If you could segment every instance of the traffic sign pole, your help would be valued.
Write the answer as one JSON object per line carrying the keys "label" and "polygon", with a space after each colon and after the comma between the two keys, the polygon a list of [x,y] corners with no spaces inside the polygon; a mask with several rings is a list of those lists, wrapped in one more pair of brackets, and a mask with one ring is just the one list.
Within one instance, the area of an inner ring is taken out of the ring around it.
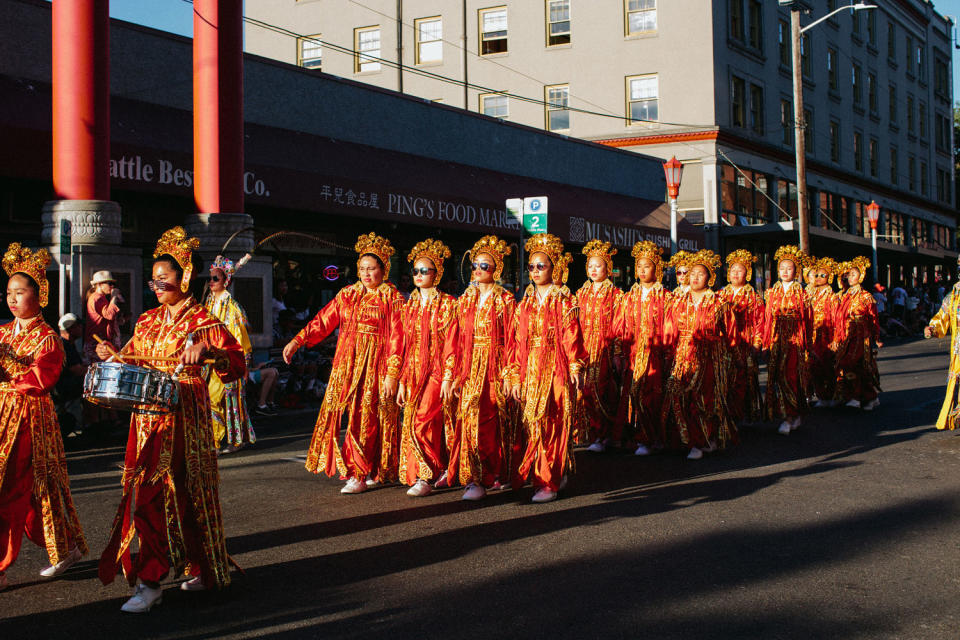
{"label": "traffic sign pole", "polygon": [[72,252],[70,226],[70,221],[63,219],[59,221],[60,248],[59,271],[59,313],[61,318],[66,312],[66,295],[67,291],[66,276],[66,261],[69,260]]}

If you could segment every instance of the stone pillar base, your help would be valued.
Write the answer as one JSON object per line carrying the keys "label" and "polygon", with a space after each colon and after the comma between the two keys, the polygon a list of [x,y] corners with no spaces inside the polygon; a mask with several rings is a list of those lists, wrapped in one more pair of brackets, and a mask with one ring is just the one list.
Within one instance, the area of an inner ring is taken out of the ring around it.
{"label": "stone pillar base", "polygon": [[42,220],[41,243],[53,253],[59,254],[60,236],[60,223],[63,219],[69,223],[71,241],[72,245],[121,245],[121,211],[117,202],[96,200],[58,200],[46,202],[42,210]]}

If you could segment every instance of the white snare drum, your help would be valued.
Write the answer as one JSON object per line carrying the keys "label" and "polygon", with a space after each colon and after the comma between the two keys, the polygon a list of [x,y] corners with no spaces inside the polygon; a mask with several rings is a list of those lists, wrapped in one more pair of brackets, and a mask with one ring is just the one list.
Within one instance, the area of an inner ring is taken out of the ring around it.
{"label": "white snare drum", "polygon": [[89,402],[109,408],[151,414],[164,414],[174,410],[179,401],[179,383],[173,375],[153,369],[117,362],[98,362],[92,364],[87,371],[84,381],[83,397]]}

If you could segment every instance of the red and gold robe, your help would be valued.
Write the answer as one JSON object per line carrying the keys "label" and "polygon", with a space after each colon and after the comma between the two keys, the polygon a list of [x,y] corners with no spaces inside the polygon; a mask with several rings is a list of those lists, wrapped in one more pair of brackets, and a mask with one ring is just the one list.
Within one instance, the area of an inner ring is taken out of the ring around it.
{"label": "red and gold robe", "polygon": [[663,408],[663,423],[669,432],[666,437],[673,445],[688,449],[694,447],[702,449],[715,445],[721,448],[737,442],[737,430],[727,406],[729,367],[726,362],[729,327],[734,323],[729,305],[715,292],[707,290],[699,303],[694,301],[690,289],[678,299],[674,299],[670,305],[665,319],[664,340],[673,352],[673,365],[667,382]]}
{"label": "red and gold robe", "polygon": [[508,483],[516,428],[503,390],[502,379],[507,362],[508,338],[516,307],[514,296],[497,284],[485,295],[481,295],[479,287],[471,285],[457,301],[455,320],[448,332],[444,352],[444,380],[452,380],[459,395],[455,426],[447,441],[449,457],[448,474],[451,485],[475,483],[489,488],[498,479],[504,484]]}
{"label": "red and gold robe", "polygon": [[729,284],[719,292],[720,299],[731,306],[729,316],[730,322],[726,332],[729,341],[728,358],[729,368],[727,405],[734,423],[743,420],[753,423],[763,420],[762,394],[760,390],[758,353],[762,347],[764,320],[764,299],[747,283],[738,289]]}
{"label": "red and gold robe", "polygon": [[811,309],[811,323],[812,331],[809,363],[810,383],[819,400],[826,402],[833,400],[836,392],[836,375],[835,354],[832,348],[834,337],[836,314],[839,298],[828,284],[818,287],[813,287],[808,299]]}
{"label": "red and gold robe", "polygon": [[[219,493],[219,478],[208,388],[202,364],[184,367],[179,374],[179,402],[174,411],[159,415],[134,413],[131,418],[122,479],[123,493],[108,543],[100,559],[99,575],[104,584],[112,582],[120,566],[132,586],[138,578],[157,583],[166,577],[171,566],[176,571],[200,577],[207,588],[223,587],[230,582]],[[186,348],[189,335],[195,344],[205,343],[226,358],[226,367],[214,370],[225,384],[238,379],[245,371],[245,353],[227,328],[191,297],[171,318],[163,305],[140,315],[131,340],[121,349],[123,354],[178,358]],[[173,363],[144,361],[134,363],[172,373],[178,365]],[[130,544],[135,536],[139,538],[139,554],[131,561]]]}
{"label": "red and gold robe", "polygon": [[416,290],[402,309],[402,323],[404,334],[404,357],[400,382],[405,387],[407,395],[403,415],[400,449],[400,480],[411,486],[419,479],[427,481],[437,479],[447,467],[446,436],[453,428],[453,410],[441,401],[441,387],[443,376],[443,353],[447,334],[455,319],[456,299],[445,293],[437,291],[424,303],[421,290]]}
{"label": "red and gold robe", "polygon": [[72,500],[62,438],[50,392],[60,376],[65,357],[61,337],[38,316],[22,323],[22,329],[14,336],[17,321],[0,326],[0,574],[10,567],[17,557],[24,533],[36,544],[45,548],[52,565],[64,559],[75,545],[84,555],[88,550]]}
{"label": "red and gold robe", "polygon": [[[398,478],[398,410],[394,398],[381,398],[382,383],[387,376],[398,379],[403,349],[402,308],[405,300],[393,284],[385,282],[372,292],[358,282],[341,290],[307,325],[294,339],[301,347],[311,347],[321,342],[339,327],[339,334],[330,377],[308,452],[306,467],[310,472],[363,480],[372,474],[379,483],[395,482]],[[345,412],[347,416],[347,429],[342,450],[338,442],[341,420]]]}
{"label": "red and gold robe", "polygon": [[612,361],[614,357],[619,357],[621,348],[620,337],[615,331],[614,320],[623,298],[624,293],[609,280],[605,280],[597,288],[590,280],[577,292],[575,300],[584,344],[587,354],[587,362],[583,372],[584,379],[582,392],[578,394],[574,411],[574,444],[585,444],[620,437],[614,431],[620,394]]}
{"label": "red and gold robe", "polygon": [[526,444],[512,483],[515,489],[521,487],[532,472],[534,486],[556,492],[572,461],[570,440],[575,390],[570,380],[571,374],[582,370],[587,357],[572,297],[566,287],[553,286],[542,298],[534,285],[530,285],[518,307],[514,320],[514,341],[507,375],[512,384],[519,384],[522,422]]}
{"label": "red and gold robe", "polygon": [[621,400],[626,419],[632,428],[636,443],[659,449],[667,444],[662,417],[663,390],[669,373],[668,350],[664,342],[664,318],[673,295],[658,282],[647,289],[637,282],[623,298],[620,313],[616,321],[624,352],[629,353],[627,365],[629,376],[625,373],[624,392]]}
{"label": "red and gold robe", "polygon": [[858,285],[849,289],[841,298],[834,317],[836,352],[836,363],[837,395],[842,403],[855,399],[865,404],[877,398],[880,390],[879,373],[874,351],[879,333],[878,314],[874,297]]}
{"label": "red and gold robe", "polygon": [[794,418],[806,412],[808,408],[806,393],[809,387],[807,363],[807,357],[810,347],[811,319],[804,288],[797,280],[786,286],[779,280],[766,294],[766,302],[764,328],[764,347],[769,350],[766,398],[766,416],[772,420]]}

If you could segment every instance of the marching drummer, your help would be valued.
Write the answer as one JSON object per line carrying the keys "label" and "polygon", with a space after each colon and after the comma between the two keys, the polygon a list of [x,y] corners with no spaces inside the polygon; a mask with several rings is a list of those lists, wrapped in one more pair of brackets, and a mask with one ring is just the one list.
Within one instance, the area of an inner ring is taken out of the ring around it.
{"label": "marching drummer", "polygon": [[45,273],[51,258],[45,249],[34,252],[13,242],[3,256],[2,267],[9,277],[6,294],[8,307],[16,320],[0,327],[0,591],[8,586],[6,571],[17,558],[24,533],[34,543],[45,548],[52,564],[39,574],[45,578],[57,577],[78,561],[88,550],[72,501],[61,434],[50,392],[61,373],[64,351],[59,335],[43,321],[40,310],[47,305],[49,288]]}
{"label": "marching drummer", "polygon": [[[177,575],[188,573],[179,587],[186,592],[225,587],[230,580],[219,495],[219,481],[208,390],[203,376],[203,365],[208,362],[225,384],[241,377],[245,368],[243,350],[223,324],[190,295],[190,283],[200,269],[195,251],[199,245],[197,238],[188,238],[181,226],[166,231],[156,245],[150,287],[162,305],[143,314],[118,359],[178,374],[180,388],[178,405],[164,414],[133,413],[124,463],[123,493],[108,544],[100,559],[99,574],[103,584],[111,583],[120,567],[136,592],[120,609],[125,612],[144,613],[162,601],[161,583],[172,567]],[[131,559],[131,526],[139,538],[139,553]],[[104,342],[96,348],[101,359],[112,357],[112,347]]]}

